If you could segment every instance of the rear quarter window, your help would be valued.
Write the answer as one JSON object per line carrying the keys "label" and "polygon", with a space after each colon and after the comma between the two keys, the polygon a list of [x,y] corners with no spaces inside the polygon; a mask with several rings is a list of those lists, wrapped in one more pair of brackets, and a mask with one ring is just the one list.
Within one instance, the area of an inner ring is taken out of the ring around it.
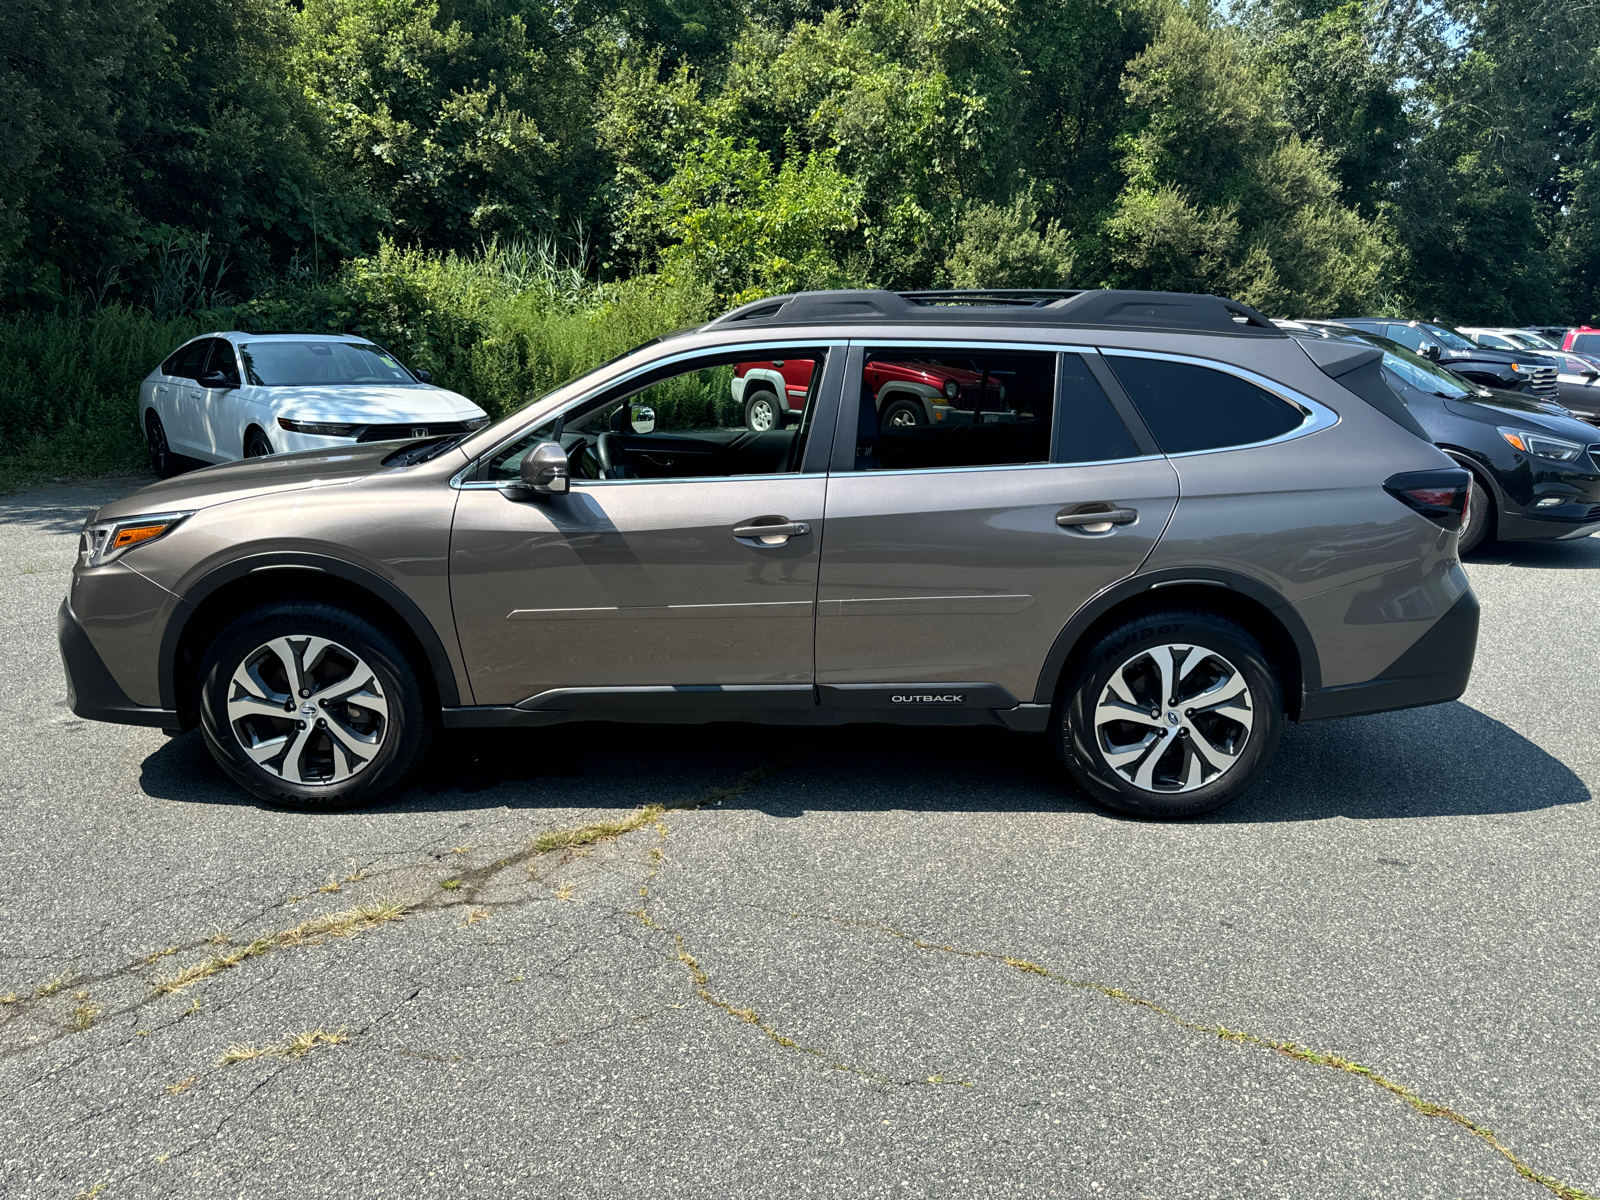
{"label": "rear quarter window", "polygon": [[1570,349],[1574,352],[1582,354],[1590,354],[1600,350],[1600,333],[1575,334]]}
{"label": "rear quarter window", "polygon": [[1306,416],[1298,407],[1233,374],[1197,365],[1152,358],[1109,355],[1105,358],[1163,451],[1169,454],[1226,448],[1268,441],[1301,426]]}

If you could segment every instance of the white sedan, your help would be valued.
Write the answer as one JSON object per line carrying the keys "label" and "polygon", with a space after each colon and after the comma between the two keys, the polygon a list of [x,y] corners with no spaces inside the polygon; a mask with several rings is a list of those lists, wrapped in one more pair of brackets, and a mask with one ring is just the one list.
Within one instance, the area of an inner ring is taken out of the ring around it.
{"label": "white sedan", "polygon": [[258,335],[238,332],[205,334],[182,345],[140,384],[140,414],[154,472],[164,477],[178,469],[177,456],[209,463],[365,442],[456,434],[479,428],[490,420],[481,408],[457,393],[433,386],[428,371],[411,372],[380,346],[357,336],[288,334]]}

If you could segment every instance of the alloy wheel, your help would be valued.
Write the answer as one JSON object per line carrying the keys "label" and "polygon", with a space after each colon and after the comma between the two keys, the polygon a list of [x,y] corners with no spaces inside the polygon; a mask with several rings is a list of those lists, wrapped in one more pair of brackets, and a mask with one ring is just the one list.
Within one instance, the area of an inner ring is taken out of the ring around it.
{"label": "alloy wheel", "polygon": [[891,413],[887,423],[892,427],[912,427],[918,424],[915,414],[907,408],[901,407]]}
{"label": "alloy wheel", "polygon": [[747,423],[752,430],[760,432],[773,429],[775,424],[775,411],[771,402],[764,398],[757,398],[751,402]]}
{"label": "alloy wheel", "polygon": [[336,642],[316,636],[286,636],[273,639],[247,654],[232,675],[226,703],[228,721],[242,749],[259,767],[291,783],[307,786],[341,783],[364,770],[381,750],[388,730],[389,706],[374,672],[358,655]]}
{"label": "alloy wheel", "polygon": [[1142,650],[1112,672],[1094,709],[1095,738],[1106,763],[1124,779],[1142,790],[1168,794],[1192,791],[1215,782],[1236,766],[1254,725],[1253,697],[1243,673],[1223,656],[1202,646],[1170,643]]}

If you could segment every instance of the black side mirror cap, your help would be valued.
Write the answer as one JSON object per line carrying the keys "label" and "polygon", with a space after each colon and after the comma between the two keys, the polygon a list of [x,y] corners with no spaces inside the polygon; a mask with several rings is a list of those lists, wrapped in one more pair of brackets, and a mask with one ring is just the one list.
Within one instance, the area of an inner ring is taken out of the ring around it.
{"label": "black side mirror cap", "polygon": [[229,380],[220,372],[213,371],[202,374],[195,380],[200,387],[210,390],[230,390],[236,388],[237,384]]}
{"label": "black side mirror cap", "polygon": [[418,380],[425,384],[433,385],[433,375],[430,370],[423,368],[418,368],[413,373]]}

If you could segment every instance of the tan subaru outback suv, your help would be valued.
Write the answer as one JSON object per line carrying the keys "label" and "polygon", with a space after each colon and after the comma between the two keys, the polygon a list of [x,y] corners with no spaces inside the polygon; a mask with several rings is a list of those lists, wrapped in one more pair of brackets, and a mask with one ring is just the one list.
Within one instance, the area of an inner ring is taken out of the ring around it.
{"label": "tan subaru outback suv", "polygon": [[[1377,348],[1291,339],[1251,309],[1213,296],[1118,292],[803,293],[764,300],[629,353],[486,428],[455,437],[341,447],[215,466],[156,484],[101,509],[88,520],[59,628],[74,712],[87,718],[201,731],[216,759],[242,787],[272,802],[312,810],[370,801],[393,788],[419,760],[437,727],[539,728],[569,721],[984,724],[1050,736],[1077,784],[1102,805],[1161,818],[1209,812],[1245,790],[1270,760],[1285,720],[1308,721],[1451,700],[1467,686],[1478,612],[1456,554],[1470,477],[1430,443],[1382,379]],[[874,383],[913,371],[961,372],[1005,401],[918,425],[886,422]],[[809,363],[797,421],[750,429],[731,382],[740,363]]]}

